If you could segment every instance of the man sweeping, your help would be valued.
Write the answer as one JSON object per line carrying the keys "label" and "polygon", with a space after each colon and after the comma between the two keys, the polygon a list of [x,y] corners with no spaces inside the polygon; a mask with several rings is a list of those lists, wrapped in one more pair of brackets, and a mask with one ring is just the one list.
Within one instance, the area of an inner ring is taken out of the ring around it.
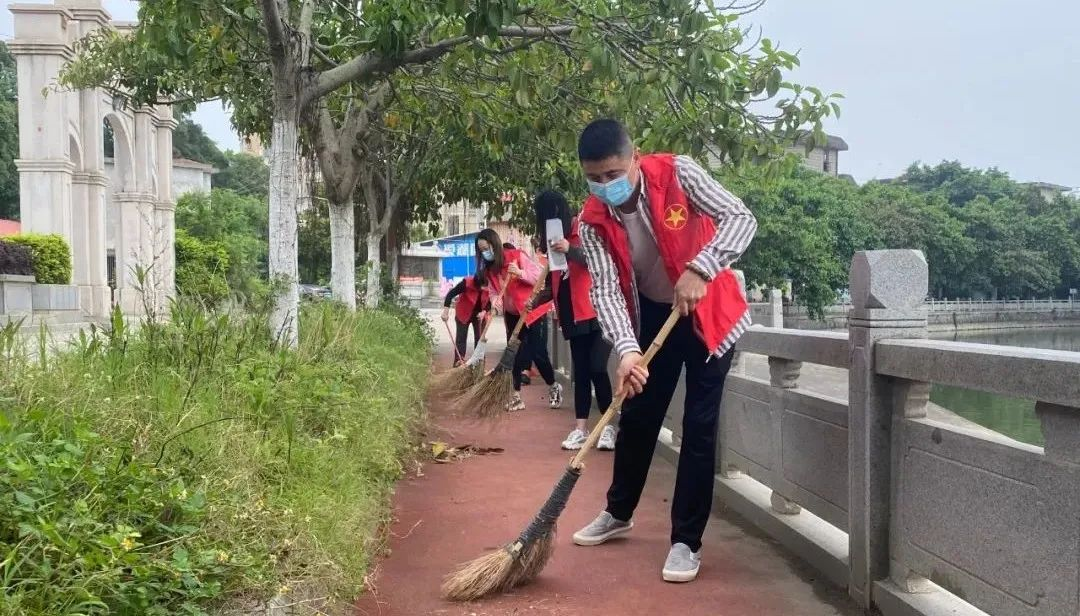
{"label": "man sweeping", "polygon": [[[591,194],[583,208],[579,233],[593,283],[590,294],[603,332],[620,358],[616,384],[633,396],[623,407],[615,450],[613,475],[605,511],[572,537],[576,545],[595,546],[628,532],[646,480],[659,432],[682,370],[686,372],[682,443],[672,507],[671,547],[661,573],[664,581],[685,583],[697,578],[701,540],[711,510],[719,411],[724,382],[732,361],[734,341],[750,326],[749,310],[730,266],[746,250],[757,229],[756,220],[740,199],[732,195],[689,157],[666,154],[643,155],[636,150],[626,129],[616,120],[604,119],[590,123],[579,136],[579,157]],[[684,315],[647,369],[638,365],[644,348],[651,343],[674,307]]]}

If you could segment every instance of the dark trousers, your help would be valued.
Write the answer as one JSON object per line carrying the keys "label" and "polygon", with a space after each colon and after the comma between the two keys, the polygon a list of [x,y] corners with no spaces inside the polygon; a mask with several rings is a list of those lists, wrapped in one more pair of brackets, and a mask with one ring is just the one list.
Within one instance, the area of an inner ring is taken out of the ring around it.
{"label": "dark trousers", "polygon": [[[532,364],[536,364],[537,370],[540,371],[540,363],[545,363],[550,366],[552,365],[549,352],[549,327],[550,317],[546,315],[534,323],[527,335],[531,335]],[[526,364],[525,370],[530,367]]]}
{"label": "dark trousers", "polygon": [[471,325],[473,331],[474,347],[479,343],[481,332],[481,322],[478,316],[474,316],[471,323],[462,323],[455,319],[456,329],[455,344],[457,349],[458,357],[464,360],[467,359],[466,352],[468,336],[468,332]]}
{"label": "dark trousers", "polygon": [[[686,389],[681,448],[671,512],[672,524],[671,543],[685,543],[695,552],[700,549],[701,539],[711,511],[720,403],[725,380],[734,354],[733,349],[721,358],[708,359],[708,351],[693,330],[692,318],[684,318],[676,326],[649,366],[649,376],[643,393],[627,401],[622,411],[614,459],[613,479],[607,495],[607,511],[617,519],[626,521],[631,519],[644,487],[662,423],[684,367]],[[641,318],[640,341],[643,351],[652,342],[670,313],[671,307],[641,298]]]}
{"label": "dark trousers", "polygon": [[602,411],[606,411],[612,401],[612,386],[607,370],[607,361],[612,348],[603,338],[599,330],[568,338],[571,354],[574,394],[575,416],[578,419],[588,419],[592,405],[592,393],[594,388],[597,402]]}
{"label": "dark trousers", "polygon": [[[555,383],[555,374],[547,350],[547,342],[541,334],[539,321],[532,327],[524,327],[517,337],[521,342],[514,359],[513,372],[513,386],[515,391],[521,391],[521,375],[533,362],[544,380],[549,386]],[[521,317],[515,314],[504,313],[507,340],[509,343],[510,335]]]}

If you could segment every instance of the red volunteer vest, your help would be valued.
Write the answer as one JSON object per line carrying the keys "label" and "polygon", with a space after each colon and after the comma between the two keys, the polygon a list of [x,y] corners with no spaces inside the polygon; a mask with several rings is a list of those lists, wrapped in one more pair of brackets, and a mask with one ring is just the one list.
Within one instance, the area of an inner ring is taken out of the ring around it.
{"label": "red volunteer vest", "polygon": [[[650,215],[659,253],[673,285],[686,269],[687,264],[695,258],[716,233],[715,223],[712,219],[697,212],[689,203],[677,180],[674,155],[669,154],[654,154],[641,157],[640,164],[646,188]],[[748,310],[748,305],[740,290],[737,278],[730,269],[724,269],[708,285],[706,295],[693,312],[695,331],[711,353],[723,346],[730,346],[729,336]],[[594,228],[598,236],[612,256],[619,276],[620,286],[630,311],[635,305],[632,262],[626,231],[612,209],[591,195],[585,203],[581,219]]]}
{"label": "red volunteer vest", "polygon": [[[575,324],[596,318],[596,313],[589,296],[592,280],[587,268],[573,261],[568,261],[568,281],[563,280],[563,272],[555,272],[551,274],[553,299],[557,303],[560,285],[568,282],[571,289],[571,306]],[[570,235],[567,239],[571,247],[581,248],[581,243],[578,228],[579,222],[576,216],[571,223]]]}
{"label": "red volunteer vest", "polygon": [[486,287],[479,287],[475,278],[469,275],[465,280],[464,292],[458,296],[455,308],[455,316],[457,321],[462,324],[469,324],[478,301],[482,309],[488,305],[490,300],[488,291]]}
{"label": "red volunteer vest", "polygon": [[[511,302],[518,314],[525,314],[525,305],[533,291],[534,285],[525,282],[518,278],[514,278],[508,285],[506,290],[505,301]],[[501,293],[500,282],[506,275],[509,263],[516,263],[522,270],[526,269],[525,261],[529,258],[518,249],[504,249],[504,266],[497,272],[492,271],[489,280],[495,293]],[[535,308],[525,315],[525,326],[530,326],[547,314],[553,304],[549,301]]]}

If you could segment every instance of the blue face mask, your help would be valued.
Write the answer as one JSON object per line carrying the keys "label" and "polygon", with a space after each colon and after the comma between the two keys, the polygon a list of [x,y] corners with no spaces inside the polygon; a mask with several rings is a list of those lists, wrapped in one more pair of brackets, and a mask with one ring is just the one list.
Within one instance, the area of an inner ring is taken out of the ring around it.
{"label": "blue face mask", "polygon": [[634,190],[629,180],[628,175],[624,175],[606,183],[601,183],[590,181],[588,183],[590,192],[603,202],[612,207],[617,207],[622,205],[628,201],[632,195]]}
{"label": "blue face mask", "polygon": [[485,262],[492,262],[494,259],[494,255],[493,251],[489,249],[482,252],[481,255]]}

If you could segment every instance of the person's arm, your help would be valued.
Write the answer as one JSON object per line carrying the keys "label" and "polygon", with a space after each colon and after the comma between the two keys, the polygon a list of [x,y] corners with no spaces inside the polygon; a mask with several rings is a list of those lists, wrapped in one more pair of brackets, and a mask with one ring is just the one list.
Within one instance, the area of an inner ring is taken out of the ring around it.
{"label": "person's arm", "polygon": [[590,226],[582,223],[579,228],[582,250],[592,277],[592,285],[590,289],[590,298],[596,311],[598,320],[605,338],[613,345],[615,351],[621,357],[629,353],[640,353],[641,349],[635,335],[626,301],[621,291],[618,272],[611,256],[602,242]]}
{"label": "person's arm", "polygon": [[453,287],[446,295],[444,299],[444,307],[449,308],[456,297],[464,292],[467,279],[464,279]]}
{"label": "person's arm", "polygon": [[517,267],[520,269],[519,280],[524,283],[531,286],[535,286],[539,279],[540,268],[538,264],[527,256],[524,252],[518,251]]}
{"label": "person's arm", "polygon": [[568,261],[573,262],[588,268],[588,264],[583,249],[577,246],[570,246],[565,254]]}
{"label": "person's arm", "polygon": [[678,179],[692,206],[701,214],[711,217],[716,223],[716,234],[694,259],[689,266],[710,281],[737,260],[747,249],[757,230],[757,223],[755,217],[742,201],[728,191],[694,160],[686,156],[677,156],[675,161]]}

